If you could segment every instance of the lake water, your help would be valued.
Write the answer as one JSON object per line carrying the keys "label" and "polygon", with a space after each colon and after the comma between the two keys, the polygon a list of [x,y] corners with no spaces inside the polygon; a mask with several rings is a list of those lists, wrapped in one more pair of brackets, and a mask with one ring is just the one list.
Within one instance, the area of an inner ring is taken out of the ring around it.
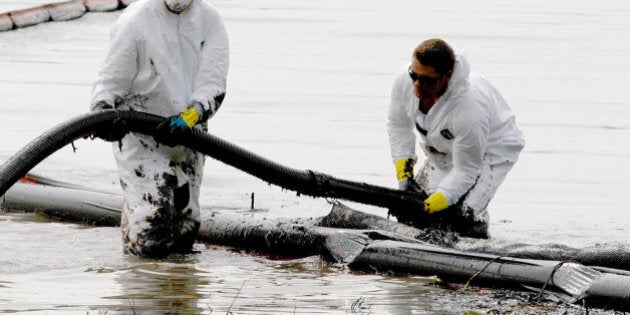
{"label": "lake water", "polygon": [[[411,50],[422,40],[438,36],[466,50],[473,69],[486,75],[501,91],[514,110],[528,142],[523,154],[490,205],[492,237],[503,240],[530,243],[558,243],[576,247],[605,243],[627,243],[630,218],[627,213],[630,196],[630,42],[630,2],[626,1],[418,1],[212,1],[222,14],[231,40],[231,61],[227,97],[220,113],[210,121],[210,132],[279,163],[299,169],[311,169],[345,179],[395,188],[395,173],[390,160],[385,125],[389,89],[395,72],[410,59]],[[123,314],[154,313],[195,314],[459,314],[474,310],[525,313],[540,312],[580,314],[586,310],[552,303],[529,303],[520,294],[477,288],[464,292],[440,288],[432,277],[401,276],[355,273],[341,267],[325,265],[319,257],[283,261],[208,244],[196,244],[199,253],[157,261],[121,255],[120,229],[63,223],[31,214],[0,213],[0,313],[41,314]],[[87,111],[92,84],[108,48],[108,31],[121,12],[89,13],[74,21],[46,23],[0,34],[0,130],[3,134],[0,159],[4,161],[35,137],[55,125]],[[325,215],[331,207],[325,200],[299,197],[211,159],[207,161],[201,199],[204,214],[219,210],[255,218],[314,217]],[[116,170],[109,143],[82,139],[52,155],[33,170],[40,175],[119,193]],[[385,209],[350,203],[354,208],[385,217]],[[0,12],[22,8],[26,4],[9,1],[0,5]],[[255,210],[249,210],[252,192],[256,197]]]}

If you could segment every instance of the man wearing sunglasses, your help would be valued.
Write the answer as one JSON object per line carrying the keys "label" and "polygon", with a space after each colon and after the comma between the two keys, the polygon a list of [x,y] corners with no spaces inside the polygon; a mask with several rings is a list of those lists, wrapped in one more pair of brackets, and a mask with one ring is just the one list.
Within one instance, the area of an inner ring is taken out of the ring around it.
{"label": "man wearing sunglasses", "polygon": [[[516,161],[525,143],[522,132],[517,127],[513,113],[497,89],[484,77],[470,70],[470,66],[463,53],[455,51],[442,39],[429,39],[421,43],[414,49],[411,60],[397,75],[393,85],[387,123],[392,158],[395,165],[400,189],[420,194],[425,201],[424,208],[410,214],[389,210],[402,222],[422,228],[435,228],[457,232],[462,236],[481,238],[489,238],[488,226],[489,216],[486,207]],[[414,177],[413,168],[418,158],[415,151],[416,133],[420,135],[419,144],[426,156],[422,169]]]}

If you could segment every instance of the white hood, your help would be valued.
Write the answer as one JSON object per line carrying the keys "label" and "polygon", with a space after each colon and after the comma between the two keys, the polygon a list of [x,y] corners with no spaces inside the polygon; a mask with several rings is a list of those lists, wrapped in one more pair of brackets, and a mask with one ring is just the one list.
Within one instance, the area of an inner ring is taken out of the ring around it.
{"label": "white hood", "polygon": [[454,64],[453,73],[449,82],[447,90],[440,100],[443,101],[447,99],[456,98],[460,96],[468,90],[470,85],[469,77],[471,72],[470,65],[466,56],[463,50],[455,49],[455,55],[456,59]]}

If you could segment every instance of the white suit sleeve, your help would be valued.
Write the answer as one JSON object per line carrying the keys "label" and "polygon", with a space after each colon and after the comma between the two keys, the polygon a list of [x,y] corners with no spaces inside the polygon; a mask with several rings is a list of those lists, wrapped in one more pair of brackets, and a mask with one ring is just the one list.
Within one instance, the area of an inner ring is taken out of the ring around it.
{"label": "white suit sleeve", "polygon": [[112,28],[111,37],[111,45],[103,65],[100,70],[93,87],[93,94],[91,102],[91,110],[95,110],[96,103],[103,101],[115,106],[117,100],[126,96],[129,92],[131,87],[131,83],[137,72],[137,49],[135,37],[135,32],[132,23],[126,23],[123,20]]}
{"label": "white suit sleeve", "polygon": [[229,44],[227,32],[224,26],[221,16],[215,11],[211,17],[212,24],[203,45],[201,52],[200,68],[194,82],[192,95],[190,101],[201,103],[204,107],[204,111],[207,111],[210,117],[216,113],[225,94],[226,88],[227,75],[229,66]]}
{"label": "white suit sleeve", "polygon": [[387,120],[387,128],[389,139],[392,161],[395,162],[404,158],[410,158],[416,160],[415,147],[416,137],[414,132],[415,124],[413,118],[409,116],[407,102],[408,97],[405,90],[405,84],[409,84],[406,72],[402,75],[399,73],[394,81],[391,94]]}
{"label": "white suit sleeve", "polygon": [[459,199],[471,189],[476,182],[478,177],[481,173],[484,156],[487,144],[487,137],[489,130],[489,118],[482,112],[469,112],[462,115],[452,130],[455,136],[452,151],[453,168],[442,180],[439,184],[437,190],[443,193],[449,205],[455,204]]}

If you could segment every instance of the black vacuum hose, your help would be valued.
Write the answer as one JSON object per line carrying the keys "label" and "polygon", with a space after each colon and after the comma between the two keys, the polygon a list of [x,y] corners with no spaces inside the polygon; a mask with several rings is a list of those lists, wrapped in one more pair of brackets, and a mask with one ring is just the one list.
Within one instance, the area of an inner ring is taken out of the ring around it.
{"label": "black vacuum hose", "polygon": [[[312,171],[302,171],[286,167],[241,148],[231,143],[195,128],[190,135],[179,139],[181,144],[246,172],[270,183],[303,194],[316,197],[325,197],[343,199],[388,208],[398,218],[412,215],[417,218],[423,212],[418,210],[422,203],[420,196],[410,193],[372,185],[344,180]],[[150,135],[155,131],[157,124],[163,121],[162,117],[140,112],[108,110],[88,113],[69,120],[54,127],[33,140],[14,155],[0,167],[0,196],[4,195],[10,187],[40,162],[59,149],[77,139],[88,137],[96,131],[111,127],[114,120],[120,118],[126,120],[128,126],[134,132]],[[494,244],[472,239],[468,244],[458,243],[459,250],[489,253],[504,256],[541,259],[555,259],[559,255],[584,263],[628,270],[628,251],[625,246],[600,246],[579,250],[551,245],[546,247],[522,245],[522,246]],[[346,224],[356,224],[351,220],[345,219]],[[354,229],[358,226],[347,226]]]}
{"label": "black vacuum hose", "polygon": [[[284,166],[246,150],[210,134],[197,129],[192,129],[189,136],[179,138],[179,144],[204,154],[259,178],[267,182],[308,196],[341,199],[388,208],[393,212],[421,212],[413,209],[421,209],[422,201],[418,195],[384,187],[344,180],[310,170],[303,171]],[[109,127],[115,119],[124,119],[131,131],[151,136],[155,132],[157,124],[165,118],[147,113],[131,111],[104,110],[85,114],[71,119],[56,126],[36,138],[5,162],[0,169],[0,197],[4,194],[13,184],[39,163],[53,153],[76,139],[89,137],[94,132]]]}

